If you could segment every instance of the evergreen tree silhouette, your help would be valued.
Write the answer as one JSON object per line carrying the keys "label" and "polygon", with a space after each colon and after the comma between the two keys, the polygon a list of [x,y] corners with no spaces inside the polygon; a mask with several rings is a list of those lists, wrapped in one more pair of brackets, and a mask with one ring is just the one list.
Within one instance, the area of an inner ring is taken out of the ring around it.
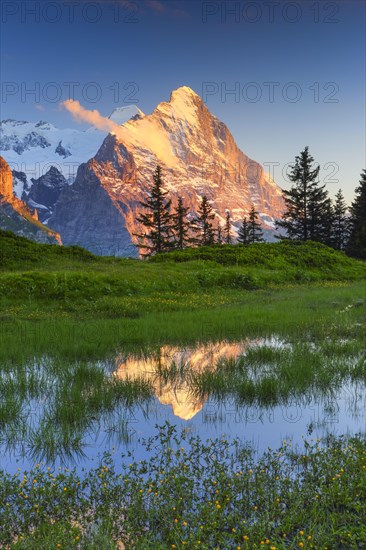
{"label": "evergreen tree silhouette", "polygon": [[172,223],[174,234],[174,248],[181,250],[185,248],[190,244],[192,240],[189,235],[190,223],[187,218],[187,214],[190,208],[184,206],[182,197],[178,197],[177,205],[173,214]]}
{"label": "evergreen tree silhouette", "polygon": [[341,189],[340,188],[335,196],[335,200],[333,208],[333,223],[332,240],[332,244],[336,249],[341,250],[345,250],[350,234],[350,220],[347,214],[347,206]]}
{"label": "evergreen tree silhouette", "polygon": [[230,212],[227,212],[226,215],[226,219],[224,229],[224,234],[225,242],[226,244],[230,244],[232,243],[231,228],[231,219]]}
{"label": "evergreen tree silhouette", "polygon": [[223,241],[222,238],[222,229],[220,224],[218,223],[216,231],[217,237],[217,244],[219,244],[221,245]]}
{"label": "evergreen tree silhouette", "polygon": [[320,166],[313,167],[314,158],[309,154],[309,148],[307,146],[295,159],[295,164],[291,167],[291,171],[289,177],[294,184],[289,191],[283,191],[286,209],[282,219],[276,222],[277,227],[285,229],[287,234],[286,238],[306,241],[310,239],[323,242],[325,238],[325,226],[324,228],[325,216],[330,203],[327,202],[328,196],[325,185],[320,186],[318,182]]}
{"label": "evergreen tree silhouette", "polygon": [[366,172],[365,168],[361,174],[360,184],[355,191],[356,195],[354,200],[352,203],[350,211],[351,217],[351,229],[349,241],[347,247],[347,253],[357,258],[366,259]]}
{"label": "evergreen tree silhouette", "polygon": [[249,244],[249,226],[248,221],[246,217],[244,217],[238,231],[238,242],[242,244]]}
{"label": "evergreen tree silhouette", "polygon": [[215,218],[215,214],[213,213],[211,205],[210,205],[207,197],[203,195],[199,208],[197,216],[192,225],[195,229],[197,233],[197,236],[195,240],[195,243],[201,246],[205,246],[209,245],[214,244],[214,234],[213,221]]}
{"label": "evergreen tree silhouette", "polygon": [[147,211],[139,215],[136,219],[146,230],[142,233],[138,233],[134,234],[138,239],[136,246],[140,249],[147,251],[142,256],[148,256],[153,254],[170,250],[172,247],[172,215],[170,211],[171,205],[171,201],[166,198],[168,193],[163,190],[162,174],[161,167],[158,165],[153,175],[153,182],[146,200],[138,203]]}
{"label": "evergreen tree silhouette", "polygon": [[248,229],[248,233],[249,243],[260,242],[264,241],[263,237],[263,233],[260,222],[258,224],[258,213],[255,209],[253,204],[252,206],[249,215]]}

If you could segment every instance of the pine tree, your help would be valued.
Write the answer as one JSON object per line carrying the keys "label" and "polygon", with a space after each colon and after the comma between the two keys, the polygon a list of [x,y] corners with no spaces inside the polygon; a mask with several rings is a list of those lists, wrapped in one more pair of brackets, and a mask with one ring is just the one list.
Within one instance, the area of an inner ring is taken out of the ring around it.
{"label": "pine tree", "polygon": [[225,242],[226,244],[230,244],[232,243],[231,228],[231,219],[230,212],[227,212],[226,215],[226,219],[224,229],[224,236]]}
{"label": "pine tree", "polygon": [[335,196],[335,200],[333,208],[333,216],[332,239],[332,246],[339,250],[345,250],[349,237],[349,230],[350,228],[349,219],[347,215],[347,206],[341,189],[340,188]]}
{"label": "pine tree", "polygon": [[215,231],[213,226],[212,226],[208,228],[207,236],[208,235],[207,245],[211,245],[215,244]]}
{"label": "pine tree", "polygon": [[190,244],[191,240],[189,234],[190,223],[187,219],[187,215],[189,208],[184,206],[182,197],[178,197],[178,201],[173,216],[174,245],[175,248],[182,250]]}
{"label": "pine tree", "polygon": [[357,258],[366,259],[366,169],[361,174],[360,185],[356,188],[355,193],[356,193],[354,201],[352,203],[350,211],[351,215],[351,229],[349,241],[347,247],[347,253]]}
{"label": "pine tree", "polygon": [[308,200],[310,217],[309,216],[310,226],[310,240],[321,242],[327,244],[331,242],[331,237],[333,218],[333,212],[331,200],[328,196],[328,192],[323,185],[313,189],[309,196]]}
{"label": "pine tree", "polygon": [[324,214],[328,207],[327,199],[329,195],[325,189],[325,185],[319,186],[318,178],[320,167],[313,167],[314,159],[310,154],[307,146],[299,155],[295,157],[295,163],[291,168],[290,179],[294,184],[289,191],[283,191],[286,208],[283,219],[276,222],[277,227],[285,229],[287,234],[287,238],[305,241],[309,240],[324,241]]}
{"label": "pine tree", "polygon": [[261,224],[258,221],[258,213],[255,209],[253,204],[252,206],[249,215],[248,229],[248,233],[249,243],[260,242],[264,242],[263,236],[263,232],[261,228]]}
{"label": "pine tree", "polygon": [[334,234],[334,221],[335,217],[333,204],[330,198],[327,198],[323,205],[322,210],[322,215],[321,228],[322,226],[321,235],[321,239],[317,239],[327,245],[334,248],[334,241],[335,243]]}
{"label": "pine tree", "polygon": [[238,242],[242,244],[249,244],[249,226],[248,221],[246,217],[244,217],[238,231]]}
{"label": "pine tree", "polygon": [[223,241],[222,240],[222,229],[220,224],[218,223],[216,231],[217,237],[217,244],[221,245]]}
{"label": "pine tree", "polygon": [[163,187],[161,167],[157,166],[153,176],[153,181],[148,198],[144,201],[138,202],[147,212],[143,213],[136,218],[137,222],[144,226],[147,231],[139,234],[134,234],[138,239],[137,248],[147,250],[143,256],[148,256],[157,253],[169,250],[172,246],[172,216],[170,212],[171,205],[171,201],[166,199],[167,192],[163,191]]}
{"label": "pine tree", "polygon": [[195,240],[196,244],[203,246],[214,244],[214,233],[213,222],[215,215],[212,210],[212,208],[206,196],[203,196],[199,208],[197,217],[193,224],[193,226],[197,232],[198,236]]}

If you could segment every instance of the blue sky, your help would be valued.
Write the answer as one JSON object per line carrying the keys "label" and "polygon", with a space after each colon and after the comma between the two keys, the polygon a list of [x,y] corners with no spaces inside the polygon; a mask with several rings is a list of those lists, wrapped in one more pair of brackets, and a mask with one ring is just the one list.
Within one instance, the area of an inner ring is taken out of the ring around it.
{"label": "blue sky", "polygon": [[1,77],[2,82],[1,119],[47,120],[61,127],[71,127],[76,125],[67,112],[59,109],[59,102],[69,98],[78,99],[83,106],[108,115],[116,106],[135,103],[147,114],[159,103],[168,99],[172,90],[182,85],[189,86],[202,96],[208,108],[228,125],[241,149],[252,158],[273,168],[276,181],[285,188],[284,168],[307,145],[321,168],[321,176],[332,194],[341,186],[349,201],[352,197],[361,171],[365,166],[365,50],[366,16],[364,2],[351,0],[334,2],[316,1],[222,1],[144,0],[127,2],[123,0],[68,0],[39,1],[25,0],[4,0],[2,6]]}

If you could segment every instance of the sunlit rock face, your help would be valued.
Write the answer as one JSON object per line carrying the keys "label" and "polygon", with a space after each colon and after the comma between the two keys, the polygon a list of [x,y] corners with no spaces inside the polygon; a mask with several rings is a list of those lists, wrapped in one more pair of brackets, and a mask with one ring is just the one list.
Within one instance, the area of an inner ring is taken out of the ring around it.
{"label": "sunlit rock face", "polygon": [[[208,370],[213,371],[221,367],[220,363],[225,360],[236,359],[245,353],[246,343],[237,343],[219,342],[199,346],[195,348],[182,348],[167,346],[161,347],[154,357],[117,357],[117,368],[113,375],[122,380],[128,379],[132,380],[141,378],[148,381],[152,384],[156,396],[161,404],[171,406],[175,416],[185,420],[190,420],[201,410],[205,402],[205,397],[191,395],[188,379],[190,374],[198,373]],[[170,369],[182,372],[182,376],[170,377],[165,373]]]}
{"label": "sunlit rock face", "polygon": [[13,193],[13,188],[12,173],[9,166],[4,159],[0,156],[0,194],[4,197],[12,197]]}
{"label": "sunlit rock face", "polygon": [[107,136],[95,157],[80,167],[74,184],[63,192],[48,223],[50,227],[61,233],[63,240],[66,244],[80,244],[93,252],[120,256],[137,255],[133,235],[142,231],[135,219],[141,211],[140,201],[146,200],[156,165],[161,164],[165,188],[169,193],[174,206],[179,195],[183,197],[192,217],[197,210],[204,194],[208,197],[217,216],[217,221],[223,223],[228,209],[237,228],[253,203],[261,217],[264,229],[273,230],[273,222],[283,214],[284,206],[281,189],[265,174],[262,167],[243,153],[237,146],[228,128],[209,111],[199,96],[188,87],[182,87],[172,93],[169,101],[160,103],[150,116],[141,113],[119,126],[115,133]]}
{"label": "sunlit rock face", "polygon": [[13,195],[13,177],[9,166],[4,159],[0,156],[0,229],[11,231],[16,234],[28,238],[37,242],[49,244],[62,244],[60,235],[41,224],[38,220],[38,216],[37,212],[28,208],[26,204]]}

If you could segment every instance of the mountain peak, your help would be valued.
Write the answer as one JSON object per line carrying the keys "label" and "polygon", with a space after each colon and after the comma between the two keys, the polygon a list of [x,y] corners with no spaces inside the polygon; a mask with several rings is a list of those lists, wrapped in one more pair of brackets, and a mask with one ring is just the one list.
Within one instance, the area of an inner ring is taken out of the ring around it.
{"label": "mountain peak", "polygon": [[51,166],[45,175],[60,176],[62,176],[63,177],[61,172],[59,171],[57,167],[53,166]]}
{"label": "mountain peak", "polygon": [[200,97],[194,90],[187,86],[182,86],[172,91],[170,99],[170,102],[174,101],[178,99],[190,100],[194,99],[198,99],[202,101]]}
{"label": "mountain peak", "polygon": [[28,124],[28,122],[27,121],[17,120],[9,118],[10,119],[5,119],[1,121],[1,125],[9,124],[10,125],[14,126],[18,126],[26,124]]}
{"label": "mountain peak", "polygon": [[171,92],[170,101],[160,103],[155,110],[152,116],[156,115],[160,118],[162,116],[174,121],[184,120],[193,127],[197,127],[199,114],[203,105],[202,100],[199,95],[190,88],[186,86],[183,86]]}

